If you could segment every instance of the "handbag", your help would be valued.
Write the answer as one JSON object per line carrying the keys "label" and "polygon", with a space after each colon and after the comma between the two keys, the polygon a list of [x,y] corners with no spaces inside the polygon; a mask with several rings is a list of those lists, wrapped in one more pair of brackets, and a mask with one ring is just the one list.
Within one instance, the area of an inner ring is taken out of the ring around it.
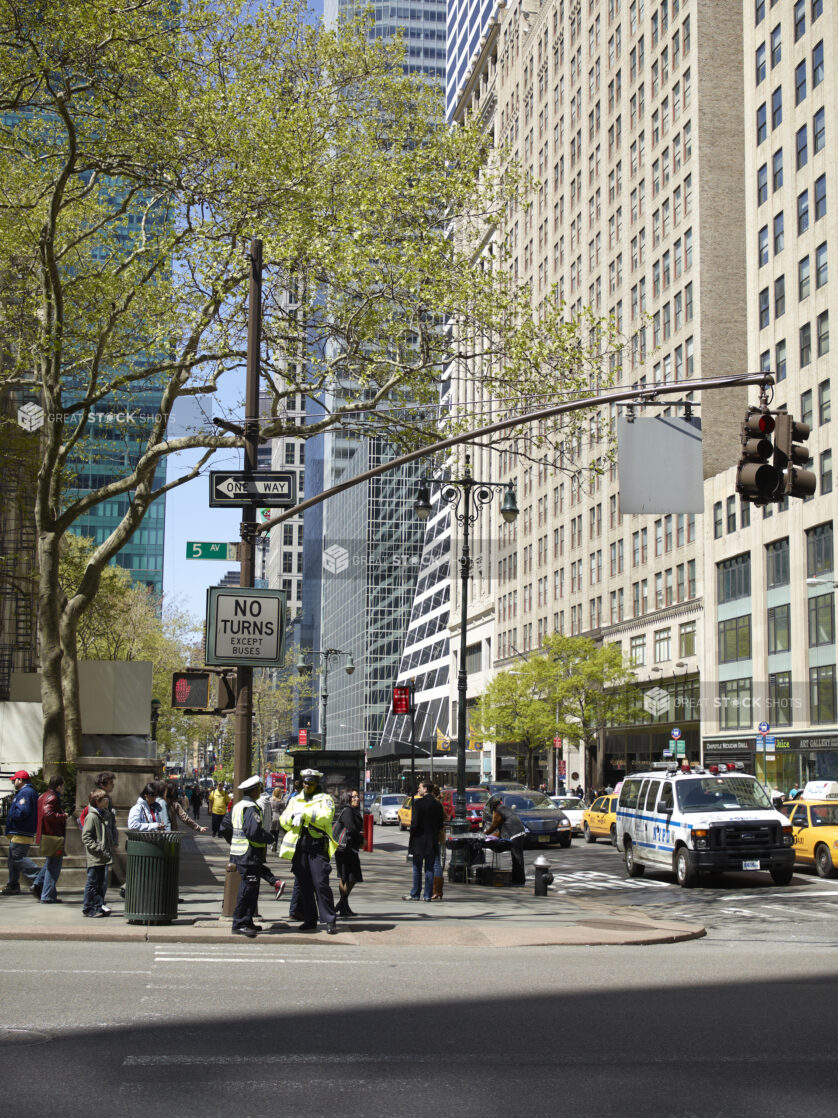
{"label": "handbag", "polygon": [[341,852],[345,852],[352,848],[349,832],[347,828],[344,826],[336,837],[337,844],[337,850]]}
{"label": "handbag", "polygon": [[42,834],[40,844],[40,855],[46,857],[63,856],[65,840],[64,836],[58,835],[50,835]]}

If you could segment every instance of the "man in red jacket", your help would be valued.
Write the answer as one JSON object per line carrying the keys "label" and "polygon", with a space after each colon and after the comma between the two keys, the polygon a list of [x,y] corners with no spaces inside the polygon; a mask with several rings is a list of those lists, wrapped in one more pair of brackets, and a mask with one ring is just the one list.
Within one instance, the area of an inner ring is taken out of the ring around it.
{"label": "man in red jacket", "polygon": [[63,862],[67,815],[62,806],[61,797],[64,787],[64,780],[60,775],[50,778],[48,790],[38,798],[38,827],[36,838],[42,844],[45,860],[32,885],[32,891],[43,904],[62,903],[56,889]]}

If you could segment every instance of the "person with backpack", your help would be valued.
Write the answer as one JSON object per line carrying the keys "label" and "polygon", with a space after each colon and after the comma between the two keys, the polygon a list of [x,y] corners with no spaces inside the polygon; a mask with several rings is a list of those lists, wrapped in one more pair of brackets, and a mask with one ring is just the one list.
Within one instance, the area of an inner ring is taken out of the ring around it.
{"label": "person with backpack", "polygon": [[0,893],[6,896],[17,895],[21,893],[19,881],[21,873],[34,882],[39,871],[37,866],[28,856],[37,831],[37,816],[38,794],[31,782],[30,774],[24,770],[19,770],[14,774],[13,781],[15,790],[8,811],[6,825],[6,833],[9,838],[8,863],[8,882]]}

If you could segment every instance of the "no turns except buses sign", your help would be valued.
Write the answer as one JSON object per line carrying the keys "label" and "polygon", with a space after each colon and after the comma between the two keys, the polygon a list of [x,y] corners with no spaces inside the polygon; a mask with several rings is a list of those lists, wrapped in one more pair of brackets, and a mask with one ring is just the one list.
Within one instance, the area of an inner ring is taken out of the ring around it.
{"label": "no turns except buses sign", "polygon": [[205,661],[208,666],[229,666],[243,664],[275,666],[284,664],[285,651],[286,593],[278,590],[225,587],[211,587],[207,593],[206,655]]}

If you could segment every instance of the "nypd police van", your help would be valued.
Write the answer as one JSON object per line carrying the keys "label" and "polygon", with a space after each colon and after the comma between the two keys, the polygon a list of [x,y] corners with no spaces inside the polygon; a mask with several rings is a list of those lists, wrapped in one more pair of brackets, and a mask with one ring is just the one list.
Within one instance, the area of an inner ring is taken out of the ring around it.
{"label": "nypd police van", "polygon": [[794,860],[792,828],[787,817],[776,810],[762,784],[735,765],[718,765],[684,771],[663,762],[660,768],[626,777],[620,790],[616,822],[616,844],[623,852],[628,876],[640,877],[646,868],[673,871],[680,887],[694,886],[700,874],[756,870],[767,870],[776,884],[785,885],[792,880]]}

